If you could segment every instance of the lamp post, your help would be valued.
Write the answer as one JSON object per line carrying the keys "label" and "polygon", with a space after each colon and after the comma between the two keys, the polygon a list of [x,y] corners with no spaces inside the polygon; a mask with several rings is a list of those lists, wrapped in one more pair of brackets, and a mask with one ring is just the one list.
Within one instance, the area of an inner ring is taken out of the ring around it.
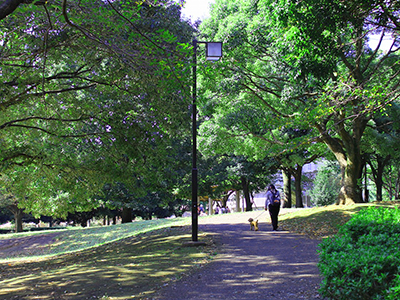
{"label": "lamp post", "polygon": [[198,196],[198,181],[197,158],[197,108],[196,104],[197,96],[197,45],[201,43],[202,44],[206,44],[206,59],[210,61],[218,61],[222,56],[222,42],[210,42],[198,41],[195,39],[193,39],[193,74],[192,103],[192,148],[192,202],[191,200],[192,208],[192,242],[198,242],[198,206],[197,202]]}

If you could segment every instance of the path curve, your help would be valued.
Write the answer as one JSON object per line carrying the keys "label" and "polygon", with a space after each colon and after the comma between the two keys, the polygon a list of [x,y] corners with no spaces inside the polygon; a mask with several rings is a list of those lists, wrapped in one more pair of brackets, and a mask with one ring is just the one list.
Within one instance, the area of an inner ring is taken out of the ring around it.
{"label": "path curve", "polygon": [[217,241],[222,247],[222,252],[211,262],[191,275],[185,277],[162,288],[152,299],[184,300],[191,299],[201,300],[218,299],[257,299],[272,300],[283,299],[287,300],[306,299],[323,299],[318,293],[321,278],[317,266],[318,259],[317,248],[320,241],[286,231],[272,231],[271,224],[267,222],[267,214],[263,214],[260,220],[260,231],[250,231],[250,227],[247,221],[249,214],[240,215],[236,214],[233,221],[231,217],[213,219],[199,218],[199,230],[215,235]]}

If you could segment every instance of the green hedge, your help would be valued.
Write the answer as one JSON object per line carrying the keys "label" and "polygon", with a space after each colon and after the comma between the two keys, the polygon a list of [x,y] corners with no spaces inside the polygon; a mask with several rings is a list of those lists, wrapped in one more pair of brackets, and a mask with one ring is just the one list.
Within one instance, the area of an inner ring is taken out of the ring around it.
{"label": "green hedge", "polygon": [[330,299],[363,300],[383,299],[388,300],[400,299],[400,210],[387,208],[369,208],[359,212],[347,223],[340,230],[336,237],[324,240],[319,246],[320,260],[318,266],[323,277],[320,291],[322,295]]}

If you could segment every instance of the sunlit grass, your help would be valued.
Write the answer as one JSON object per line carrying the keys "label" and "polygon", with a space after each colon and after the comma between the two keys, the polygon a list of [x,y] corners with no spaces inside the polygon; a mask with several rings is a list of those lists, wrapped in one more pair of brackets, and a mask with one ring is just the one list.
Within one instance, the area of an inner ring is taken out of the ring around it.
{"label": "sunlit grass", "polygon": [[79,251],[93,247],[120,240],[129,237],[163,228],[174,226],[181,226],[190,224],[190,218],[174,218],[170,219],[161,219],[145,221],[140,221],[124,224],[108,226],[83,228],[81,227],[69,227],[66,229],[24,233],[1,236],[2,239],[9,238],[29,237],[30,236],[48,234],[56,234],[51,244],[44,246],[40,246],[30,249],[30,254],[25,251],[20,253],[18,252],[11,255],[5,251],[0,253],[0,262],[18,259],[33,259],[48,256],[58,255],[68,253]]}
{"label": "sunlit grass", "polygon": [[[189,273],[212,260],[219,251],[212,241],[212,237],[203,232],[199,232],[199,240],[207,241],[206,246],[196,247],[184,247],[183,244],[191,239],[190,226],[180,226],[190,224],[191,218],[146,221],[139,221],[127,224],[100,227],[82,228],[70,228],[58,231],[53,244],[46,248],[40,248],[40,253],[22,254],[7,261],[3,259],[0,263],[2,286],[0,290],[0,297],[32,299],[55,299],[60,296],[70,299],[82,297],[101,299],[122,299],[151,297],[158,288]],[[332,206],[304,209],[288,210],[282,209],[280,217],[280,227],[315,238],[321,238],[335,234],[341,225],[348,221],[352,215],[368,205],[339,206]],[[212,216],[203,219],[215,218],[223,222],[232,222],[241,224],[247,221],[248,217],[260,216],[260,211]],[[25,238],[36,234],[53,234],[55,231],[26,233],[16,236]],[[268,212],[261,216],[266,222],[269,218]]]}
{"label": "sunlit grass", "polygon": [[306,235],[312,238],[320,239],[334,236],[342,225],[349,221],[352,215],[365,208],[375,205],[393,207],[397,203],[387,203],[383,202],[381,203],[372,203],[348,205],[333,205],[320,207],[316,207],[308,209],[300,209],[292,213],[283,215],[279,217],[280,226],[282,229]]}
{"label": "sunlit grass", "polygon": [[61,255],[54,257],[46,256],[38,260],[17,260],[0,263],[2,286],[0,290],[0,297],[8,297],[7,299],[17,299],[21,296],[25,299],[57,299],[61,294],[63,298],[74,299],[83,295],[88,298],[101,299],[108,299],[101,297],[110,297],[109,299],[127,299],[132,296],[137,297],[144,294],[152,294],[156,289],[206,263],[212,259],[215,252],[212,240],[204,233],[199,233],[199,238],[207,242],[205,246],[193,247],[184,247],[183,243],[189,241],[191,237],[189,226],[170,226],[172,224],[177,225],[176,221],[172,223],[166,222],[167,226],[149,233],[145,232],[129,238],[122,239],[93,248]]}

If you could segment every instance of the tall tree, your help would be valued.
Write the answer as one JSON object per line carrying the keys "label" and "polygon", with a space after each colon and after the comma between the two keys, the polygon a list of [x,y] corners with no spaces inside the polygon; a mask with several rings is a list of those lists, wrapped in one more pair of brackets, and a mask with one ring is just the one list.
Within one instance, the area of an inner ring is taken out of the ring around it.
{"label": "tall tree", "polygon": [[[1,40],[0,63],[1,72],[0,97],[0,167],[2,184],[6,185],[8,181],[2,178],[16,178],[11,187],[13,194],[32,210],[38,200],[50,199],[59,191],[68,191],[71,199],[92,205],[91,195],[97,193],[105,182],[123,178],[127,181],[134,181],[134,174],[143,170],[149,156],[165,153],[160,146],[170,135],[182,133],[187,128],[189,96],[183,83],[187,78],[185,64],[191,51],[187,44],[192,32],[190,25],[180,20],[180,6],[168,1],[158,1],[153,4],[142,1],[132,3],[128,1],[48,1],[43,5],[21,5],[0,22]],[[15,3],[44,4],[40,1],[16,1]],[[15,173],[31,176],[16,177]]]}
{"label": "tall tree", "polygon": [[376,186],[376,201],[383,201],[383,184],[385,168],[389,167],[391,163],[399,159],[399,139],[400,127],[399,114],[400,110],[398,105],[391,105],[388,108],[388,115],[375,118],[370,122],[374,125],[366,129],[365,142],[362,149],[365,159],[368,164],[372,174],[372,178]]}
{"label": "tall tree", "polygon": [[[219,68],[213,82],[220,82],[213,96],[225,102],[229,99],[238,105],[244,102],[252,102],[270,112],[267,121],[278,127],[284,125],[288,127],[301,129],[314,128],[314,138],[306,137],[308,143],[324,142],[334,154],[342,169],[343,179],[338,202],[344,204],[362,202],[361,190],[358,184],[362,173],[361,146],[364,133],[368,122],[377,114],[385,113],[386,105],[398,100],[400,80],[398,58],[398,1],[339,1],[311,0],[299,1],[289,0],[283,1],[265,0],[255,1],[239,0],[233,1],[217,0],[211,13],[211,18],[203,23],[203,34],[212,39],[225,41],[224,65]],[[369,45],[370,35],[379,33],[379,43],[373,50]],[[382,51],[382,40],[393,33],[392,44],[388,49]],[[221,105],[215,101],[214,106]]]}

